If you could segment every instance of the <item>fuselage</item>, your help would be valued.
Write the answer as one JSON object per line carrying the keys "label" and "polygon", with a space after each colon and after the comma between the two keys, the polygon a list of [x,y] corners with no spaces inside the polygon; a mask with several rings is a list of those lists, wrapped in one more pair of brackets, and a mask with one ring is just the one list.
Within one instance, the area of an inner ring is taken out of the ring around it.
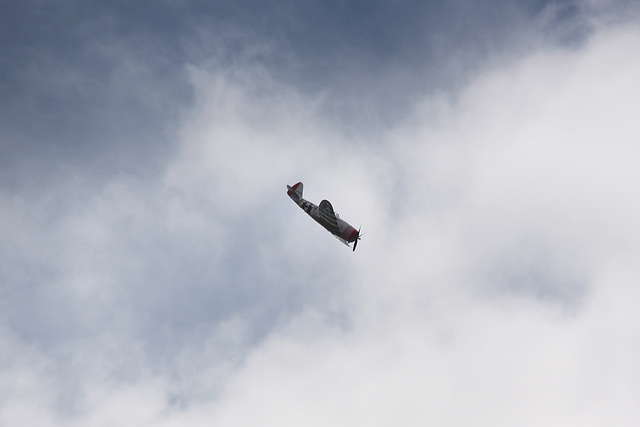
{"label": "fuselage", "polygon": [[358,231],[353,227],[339,217],[337,213],[335,215],[337,223],[337,231],[329,222],[323,218],[319,207],[313,203],[308,201],[303,198],[299,198],[299,200],[295,202],[312,218],[330,232],[341,240],[347,243],[350,243],[356,240],[358,236]]}

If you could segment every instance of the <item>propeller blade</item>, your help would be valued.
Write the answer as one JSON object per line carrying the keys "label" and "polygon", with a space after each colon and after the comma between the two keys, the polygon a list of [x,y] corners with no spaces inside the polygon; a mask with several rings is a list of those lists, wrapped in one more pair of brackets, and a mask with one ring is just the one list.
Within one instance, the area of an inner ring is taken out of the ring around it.
{"label": "propeller blade", "polygon": [[357,245],[359,239],[360,241],[360,228],[362,227],[359,227],[358,231],[355,238],[354,243],[353,250],[351,251],[355,252]]}

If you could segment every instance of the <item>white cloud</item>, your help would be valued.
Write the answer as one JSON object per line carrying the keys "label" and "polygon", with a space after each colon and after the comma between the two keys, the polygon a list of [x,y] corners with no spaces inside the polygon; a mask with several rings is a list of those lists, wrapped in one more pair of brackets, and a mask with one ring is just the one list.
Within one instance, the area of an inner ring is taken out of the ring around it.
{"label": "white cloud", "polygon": [[[20,308],[5,312],[2,342],[13,350],[3,353],[0,425],[106,425],[468,425],[634,425],[639,421],[640,371],[634,358],[640,349],[637,302],[640,205],[633,194],[640,175],[636,167],[640,94],[639,32],[632,26],[601,28],[578,50],[542,50],[480,75],[451,102],[430,97],[407,123],[380,136],[375,145],[353,140],[317,119],[317,99],[308,99],[254,67],[247,71],[191,68],[192,84],[201,95],[193,110],[185,112],[179,154],[157,181],[118,175],[92,192],[81,186],[52,189],[45,199],[2,193],[1,229],[17,253],[4,244],[2,274],[16,293],[20,285],[31,284]],[[283,186],[301,179],[312,202],[328,197],[344,218],[368,231],[355,254],[342,247],[288,201]],[[24,259],[42,269],[38,273],[17,262]],[[58,302],[58,314],[47,303]]]}
{"label": "white cloud", "polygon": [[[613,418],[620,425],[634,425],[640,414],[634,403],[640,391],[640,384],[633,357],[640,350],[633,303],[638,298],[632,279],[637,276],[638,204],[632,194],[640,173],[635,166],[640,129],[634,121],[640,104],[639,63],[632,54],[640,45],[640,34],[632,27],[601,31],[580,50],[543,52],[478,78],[450,108],[443,123],[425,117],[426,128],[418,125],[391,138],[398,167],[406,172],[407,207],[394,219],[383,216],[371,238],[363,241],[353,262],[352,281],[355,291],[352,329],[343,334],[332,330],[311,340],[277,334],[253,353],[221,399],[213,404],[215,420],[221,424],[313,425],[342,424],[387,425],[391,423],[465,425],[479,422],[495,425],[599,425]],[[368,218],[390,210],[381,196]]]}

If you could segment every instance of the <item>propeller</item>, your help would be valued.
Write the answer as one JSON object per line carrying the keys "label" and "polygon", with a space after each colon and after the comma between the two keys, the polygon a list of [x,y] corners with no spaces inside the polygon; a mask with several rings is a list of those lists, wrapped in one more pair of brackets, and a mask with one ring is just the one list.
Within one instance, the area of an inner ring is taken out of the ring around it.
{"label": "propeller", "polygon": [[354,243],[353,250],[351,251],[355,252],[357,245],[357,244],[360,239],[360,228],[361,228],[360,226],[356,235],[356,240],[355,238]]}

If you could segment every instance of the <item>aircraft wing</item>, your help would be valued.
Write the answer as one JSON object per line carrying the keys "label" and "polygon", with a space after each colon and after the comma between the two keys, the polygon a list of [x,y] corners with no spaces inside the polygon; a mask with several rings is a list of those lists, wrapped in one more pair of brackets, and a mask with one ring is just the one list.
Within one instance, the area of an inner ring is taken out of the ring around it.
{"label": "aircraft wing", "polygon": [[332,206],[328,200],[322,200],[319,206],[319,214],[321,218],[325,223],[329,225],[333,233],[338,233],[338,225],[336,216]]}
{"label": "aircraft wing", "polygon": [[347,241],[336,235],[333,236],[340,241],[348,247],[351,247]]}

